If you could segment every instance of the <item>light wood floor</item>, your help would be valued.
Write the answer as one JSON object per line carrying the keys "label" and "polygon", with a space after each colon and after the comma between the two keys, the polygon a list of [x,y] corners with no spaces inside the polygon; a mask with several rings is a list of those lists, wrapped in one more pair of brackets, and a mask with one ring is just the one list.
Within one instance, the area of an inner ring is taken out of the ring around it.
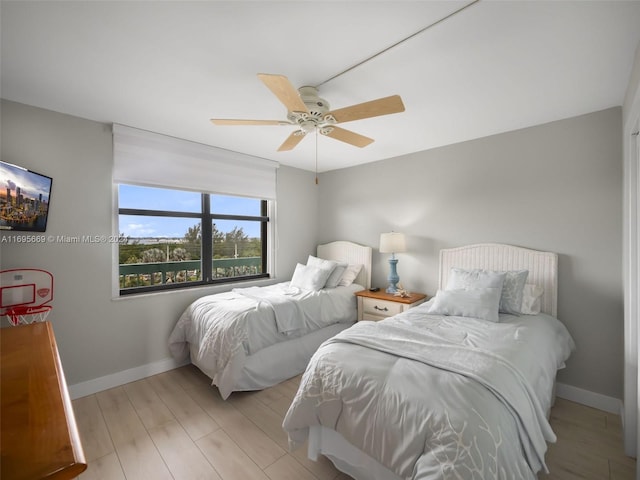
{"label": "light wood floor", "polygon": [[[282,420],[297,388],[299,377],[260,392],[235,393],[226,401],[222,401],[205,376],[196,367],[188,366],[75,400],[73,404],[89,468],[80,478],[84,480],[95,479],[160,480],[164,479],[251,480],[346,480],[350,478],[336,470],[328,460],[313,462],[306,458],[306,447],[289,454],[287,447],[287,438],[281,427]],[[559,398],[552,411],[551,423],[559,439],[549,450],[546,461],[552,473],[538,477],[546,480],[573,479],[616,480],[635,479],[635,460],[623,455],[620,417],[564,400]]]}

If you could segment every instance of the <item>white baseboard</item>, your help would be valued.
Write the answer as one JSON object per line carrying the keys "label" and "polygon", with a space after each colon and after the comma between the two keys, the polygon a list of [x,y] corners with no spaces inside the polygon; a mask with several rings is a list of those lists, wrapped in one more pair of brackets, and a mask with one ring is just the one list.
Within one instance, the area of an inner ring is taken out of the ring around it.
{"label": "white baseboard", "polygon": [[558,397],[611,413],[623,416],[623,403],[620,399],[593,392],[569,385],[557,382],[556,387],[556,394]]}
{"label": "white baseboard", "polygon": [[68,386],[69,394],[72,400],[93,394],[104,390],[122,385],[170,370],[180,367],[189,363],[189,360],[179,362],[170,358],[118,372],[94,379]]}
{"label": "white baseboard", "polygon": [[[189,363],[189,359],[179,362],[170,358],[148,364],[72,385],[68,387],[71,399],[79,398],[145,378],[154,375],[180,367]],[[619,399],[558,382],[556,386],[556,396],[618,415],[622,415],[623,402]]]}

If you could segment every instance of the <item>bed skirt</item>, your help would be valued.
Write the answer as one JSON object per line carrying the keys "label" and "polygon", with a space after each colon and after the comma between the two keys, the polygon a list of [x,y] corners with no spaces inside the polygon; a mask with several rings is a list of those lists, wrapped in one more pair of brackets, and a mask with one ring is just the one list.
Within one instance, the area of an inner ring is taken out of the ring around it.
{"label": "bed skirt", "polygon": [[250,391],[259,390],[270,387],[303,373],[311,357],[323,342],[354,324],[352,323],[337,323],[294,339],[272,345],[257,352],[253,355],[247,357],[242,371],[234,386],[233,391]]}
{"label": "bed skirt", "polygon": [[339,433],[331,429],[319,425],[309,427],[308,448],[308,455],[309,459],[316,461],[321,454],[328,458],[335,466],[339,470],[358,480],[402,480],[401,478],[374,459],[350,443]]}

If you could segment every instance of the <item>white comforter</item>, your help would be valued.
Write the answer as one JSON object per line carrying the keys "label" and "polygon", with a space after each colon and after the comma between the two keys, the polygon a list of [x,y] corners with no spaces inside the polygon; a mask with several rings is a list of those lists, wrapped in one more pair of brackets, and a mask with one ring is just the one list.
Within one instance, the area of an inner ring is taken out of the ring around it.
{"label": "white comforter", "polygon": [[252,287],[203,297],[193,302],[180,317],[169,338],[169,348],[175,359],[182,360],[191,357],[191,361],[207,374],[219,388],[224,399],[230,394],[248,356],[276,343],[300,337],[308,333],[336,323],[353,322],[357,319],[356,301],[353,293],[364,288],[358,285],[313,291],[303,291],[289,286],[289,281],[264,287]]}
{"label": "white comforter", "polygon": [[324,343],[315,354],[303,376],[299,390],[284,420],[283,427],[288,433],[293,448],[305,441],[309,426],[321,425],[335,430],[352,444],[404,479],[420,480],[453,479],[535,479],[538,471],[546,468],[543,460],[547,442],[556,441],[545,414],[550,406],[551,391],[557,368],[561,368],[575,345],[566,329],[558,320],[546,315],[520,316],[501,315],[501,323],[495,323],[469,318],[426,315],[427,306],[420,306],[381,322],[361,322]]}

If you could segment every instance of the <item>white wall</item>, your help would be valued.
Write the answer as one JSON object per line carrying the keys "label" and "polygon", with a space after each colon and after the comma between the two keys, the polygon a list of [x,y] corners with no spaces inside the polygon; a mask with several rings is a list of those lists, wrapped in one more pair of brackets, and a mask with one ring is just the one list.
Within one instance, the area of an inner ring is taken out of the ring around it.
{"label": "white wall", "polygon": [[[559,376],[560,382],[618,399],[622,398],[623,305],[621,272],[622,190],[621,108],[613,108],[604,111],[356,167],[325,173],[320,178],[320,241],[345,238],[378,248],[379,233],[394,230],[407,234],[408,253],[399,254],[398,271],[401,283],[410,290],[434,294],[437,288],[438,251],[442,248],[484,242],[506,243],[559,253],[559,318],[567,325],[577,344],[577,350]],[[373,285],[385,286],[388,269],[387,256],[374,252]]]}
{"label": "white wall", "polygon": [[[53,324],[67,381],[71,385],[159,362],[166,362],[170,357],[167,346],[167,338],[177,319],[189,302],[205,293],[220,291],[228,287],[193,289],[112,300],[112,246],[108,244],[71,244],[48,242],[36,245],[0,243],[0,268],[41,268],[52,272],[55,278],[53,310],[49,317]],[[50,214],[46,235],[60,236],[110,235],[112,219],[112,139],[110,126],[4,100],[1,105],[2,160],[17,164],[53,177]],[[296,261],[304,261],[315,249],[317,233],[317,190],[312,173],[282,166],[278,170],[277,237],[276,273],[280,281],[292,276]]]}

